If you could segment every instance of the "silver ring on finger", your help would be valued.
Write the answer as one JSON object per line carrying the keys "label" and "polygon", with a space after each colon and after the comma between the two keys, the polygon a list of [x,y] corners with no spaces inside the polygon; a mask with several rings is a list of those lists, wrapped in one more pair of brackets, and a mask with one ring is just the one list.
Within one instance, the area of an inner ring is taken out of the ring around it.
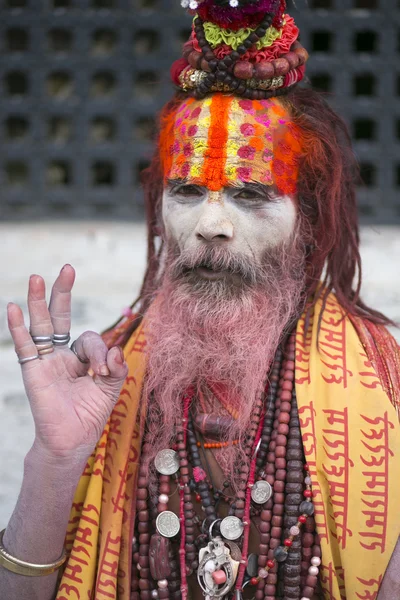
{"label": "silver ring on finger", "polygon": [[75,355],[82,364],[87,364],[90,362],[89,359],[83,359],[78,353],[76,349],[76,340],[74,340],[70,347],[70,349]]}
{"label": "silver ring on finger", "polygon": [[24,358],[18,358],[18,362],[21,366],[22,365],[26,363],[30,362],[37,359],[40,359],[40,356],[38,355],[34,355],[36,356],[32,356]]}
{"label": "silver ring on finger", "polygon": [[53,343],[55,347],[61,347],[69,344],[71,337],[69,332],[65,334],[53,334]]}
{"label": "silver ring on finger", "polygon": [[54,352],[53,337],[51,336],[32,336],[32,339],[35,345],[40,356],[49,354]]}

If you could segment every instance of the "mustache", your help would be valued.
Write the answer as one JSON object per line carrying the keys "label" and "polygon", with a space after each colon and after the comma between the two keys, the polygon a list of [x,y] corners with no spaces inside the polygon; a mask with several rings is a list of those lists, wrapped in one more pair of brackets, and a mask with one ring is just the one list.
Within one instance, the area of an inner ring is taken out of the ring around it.
{"label": "mustache", "polygon": [[193,273],[193,271],[199,268],[206,268],[215,271],[225,271],[232,275],[240,276],[244,283],[252,286],[258,282],[260,267],[253,258],[236,253],[222,247],[209,247],[205,246],[194,251],[182,251],[179,255],[174,257],[171,263],[171,274],[173,279],[181,279]]}

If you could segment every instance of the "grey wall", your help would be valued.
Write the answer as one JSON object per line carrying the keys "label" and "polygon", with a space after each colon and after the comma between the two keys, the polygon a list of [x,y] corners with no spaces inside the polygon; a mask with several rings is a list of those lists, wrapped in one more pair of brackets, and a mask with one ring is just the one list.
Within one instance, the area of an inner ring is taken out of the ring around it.
{"label": "grey wall", "polygon": [[[169,66],[179,55],[181,43],[189,36],[190,19],[181,8],[179,0],[0,0],[0,219],[77,218],[83,217],[113,219],[141,218],[142,210],[138,174],[150,157],[154,116],[173,91],[169,79]],[[302,0],[296,0],[296,9],[291,10],[301,28],[303,43],[311,54],[308,71],[314,86],[335,96],[330,100],[346,119],[353,135],[365,185],[359,194],[361,219],[365,223],[400,223],[400,0]]]}

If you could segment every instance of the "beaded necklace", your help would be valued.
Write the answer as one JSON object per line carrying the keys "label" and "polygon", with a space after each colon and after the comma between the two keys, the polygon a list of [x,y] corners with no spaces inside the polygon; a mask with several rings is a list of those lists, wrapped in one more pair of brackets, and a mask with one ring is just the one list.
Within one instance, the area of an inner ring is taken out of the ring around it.
{"label": "beaded necklace", "polygon": [[[278,350],[270,371],[268,388],[265,397],[256,401],[244,447],[244,459],[239,466],[239,476],[234,499],[227,496],[226,489],[231,483],[225,482],[221,490],[214,491],[202,462],[191,410],[193,392],[188,393],[183,399],[182,419],[178,422],[174,448],[163,450],[156,456],[155,465],[158,474],[158,499],[152,503],[148,493],[148,465],[146,459],[151,448],[144,440],[137,491],[135,536],[133,540],[131,600],[187,600],[188,590],[187,577],[194,572],[207,600],[222,598],[240,600],[244,587],[253,586],[255,600],[311,600],[316,591],[321,553],[313,515],[311,481],[304,459],[294,384],[295,333],[291,333],[283,350]],[[248,553],[251,517],[258,518],[259,542],[258,555]],[[175,477],[178,486],[180,502],[179,517],[167,508],[171,493],[171,476]],[[221,499],[230,501],[228,516],[222,519],[218,516],[218,506]],[[204,519],[197,517],[194,505],[196,499],[201,503]],[[178,551],[174,546],[173,540],[178,540]]]}

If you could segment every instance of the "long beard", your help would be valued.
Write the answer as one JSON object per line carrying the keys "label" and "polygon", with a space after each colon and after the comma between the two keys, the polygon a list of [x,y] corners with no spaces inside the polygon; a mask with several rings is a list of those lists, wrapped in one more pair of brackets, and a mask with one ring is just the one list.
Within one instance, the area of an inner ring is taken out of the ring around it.
{"label": "long beard", "polygon": [[[233,254],[222,246],[204,246],[194,254],[185,252],[178,254],[176,247],[169,250],[164,274],[158,295],[148,313],[148,371],[144,392],[149,407],[147,439],[152,450],[147,458],[151,479],[154,483],[153,460],[158,451],[171,446],[178,421],[182,416],[182,396],[191,387],[197,392],[212,384],[222,385],[229,391],[230,405],[238,417],[224,433],[225,441],[240,440],[236,445],[229,445],[224,450],[224,469],[235,489],[237,484],[238,460],[244,458],[246,435],[256,400],[265,388],[267,373],[280,341],[293,325],[302,308],[305,279],[305,255],[302,240],[297,232],[290,241],[265,253],[260,264],[246,257]],[[227,271],[227,277],[216,281],[203,280],[195,273],[198,267]]]}

